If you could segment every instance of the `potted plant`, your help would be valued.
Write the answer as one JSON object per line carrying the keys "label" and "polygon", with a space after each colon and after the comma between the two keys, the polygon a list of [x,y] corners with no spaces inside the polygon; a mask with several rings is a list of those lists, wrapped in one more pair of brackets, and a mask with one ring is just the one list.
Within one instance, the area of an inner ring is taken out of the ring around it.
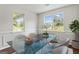
{"label": "potted plant", "polygon": [[70,25],[70,28],[73,33],[75,33],[75,39],[78,40],[79,40],[79,21],[78,20],[74,20]]}
{"label": "potted plant", "polygon": [[72,46],[75,48],[79,48],[79,21],[78,20],[74,20],[70,25],[69,27],[74,34],[75,32],[75,40],[72,40]]}
{"label": "potted plant", "polygon": [[43,38],[48,38],[49,34],[48,35],[47,31],[43,33]]}
{"label": "potted plant", "polygon": [[45,25],[42,27],[46,30],[43,32],[43,38],[48,38],[49,36],[48,32],[47,31],[48,26],[46,25]]}
{"label": "potted plant", "polygon": [[70,25],[70,27],[71,31],[75,33],[78,32],[79,32],[79,21],[78,20],[74,20]]}

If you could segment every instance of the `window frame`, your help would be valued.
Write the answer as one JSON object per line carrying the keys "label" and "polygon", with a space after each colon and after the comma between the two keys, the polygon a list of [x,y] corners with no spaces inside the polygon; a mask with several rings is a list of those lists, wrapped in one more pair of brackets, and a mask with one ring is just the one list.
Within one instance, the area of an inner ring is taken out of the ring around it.
{"label": "window frame", "polygon": [[[14,25],[13,13],[12,14],[12,32],[16,33],[21,32],[25,32],[25,22],[24,15],[25,14],[21,13],[23,15],[23,25],[24,29],[21,31],[13,31],[13,25],[14,27],[13,23]],[[18,13],[21,14],[18,12],[16,13]]]}

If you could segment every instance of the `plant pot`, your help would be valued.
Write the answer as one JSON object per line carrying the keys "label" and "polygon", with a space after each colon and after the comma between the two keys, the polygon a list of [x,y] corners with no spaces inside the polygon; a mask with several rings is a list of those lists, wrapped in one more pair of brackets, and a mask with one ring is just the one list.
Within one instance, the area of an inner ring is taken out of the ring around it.
{"label": "plant pot", "polygon": [[75,40],[78,41],[79,41],[79,31],[75,32]]}
{"label": "plant pot", "polygon": [[49,36],[50,35],[46,32],[47,33],[43,33],[43,38],[48,38]]}
{"label": "plant pot", "polygon": [[50,36],[48,35],[43,35],[43,38],[48,38]]}

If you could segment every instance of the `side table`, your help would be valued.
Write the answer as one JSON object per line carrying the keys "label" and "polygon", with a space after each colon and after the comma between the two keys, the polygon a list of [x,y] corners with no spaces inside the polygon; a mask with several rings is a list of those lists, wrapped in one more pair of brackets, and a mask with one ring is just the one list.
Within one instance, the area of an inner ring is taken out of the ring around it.
{"label": "side table", "polygon": [[2,50],[0,50],[0,54],[11,54],[15,53],[15,50],[13,48],[9,47],[10,48],[6,48]]}

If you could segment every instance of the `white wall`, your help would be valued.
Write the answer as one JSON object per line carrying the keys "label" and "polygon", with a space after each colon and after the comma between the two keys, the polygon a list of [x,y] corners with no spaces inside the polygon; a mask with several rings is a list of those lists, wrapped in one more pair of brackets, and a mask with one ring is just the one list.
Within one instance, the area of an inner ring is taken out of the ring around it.
{"label": "white wall", "polygon": [[69,26],[70,23],[75,19],[79,18],[79,5],[71,5],[69,6],[68,6],[61,8],[53,10],[39,14],[39,24],[38,29],[39,27],[39,34],[41,31],[41,27],[43,24],[43,17],[47,15],[52,15],[60,12],[64,12],[64,27],[65,31],[64,32],[56,31],[50,31],[48,32],[56,35],[57,35],[57,38],[60,39],[68,39],[66,38],[74,39],[74,34],[70,31]]}
{"label": "white wall", "polygon": [[12,23],[11,14],[9,10],[9,9],[2,8],[1,10],[2,10],[0,14],[0,32],[8,32],[12,30],[11,27],[12,29]]}
{"label": "white wall", "polygon": [[37,15],[33,13],[29,12],[28,11],[25,15],[25,20],[26,18],[25,23],[25,31],[27,34],[30,33],[37,33]]}
{"label": "white wall", "polygon": [[2,35],[0,33],[0,49],[2,46]]}
{"label": "white wall", "polygon": [[[36,13],[30,12],[26,10],[24,10],[20,8],[21,9],[15,8],[13,7],[9,5],[10,6],[5,7],[7,6],[4,6],[0,7],[1,8],[0,13],[0,47],[2,47],[2,43],[4,43],[3,46],[7,46],[7,43],[6,42],[14,39],[15,36],[16,38],[16,35],[23,34],[28,35],[30,33],[37,33],[37,17]],[[24,14],[24,18],[25,28],[25,32],[21,32],[13,33],[12,31],[12,27],[13,23],[12,14],[14,12],[16,12]],[[3,38],[4,42],[2,42],[2,41],[2,36],[4,36],[4,40]]]}

